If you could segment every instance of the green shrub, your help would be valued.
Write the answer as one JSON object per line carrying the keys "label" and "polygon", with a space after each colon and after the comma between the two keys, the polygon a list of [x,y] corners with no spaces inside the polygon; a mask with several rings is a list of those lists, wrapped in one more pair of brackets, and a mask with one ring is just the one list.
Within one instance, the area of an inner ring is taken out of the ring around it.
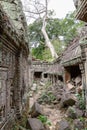
{"label": "green shrub", "polygon": [[51,125],[51,123],[46,116],[42,115],[39,115],[38,118],[43,124]]}
{"label": "green shrub", "polygon": [[85,108],[85,101],[82,95],[78,94],[75,96],[77,96],[79,103],[79,105],[80,109],[84,110]]}
{"label": "green shrub", "polygon": [[38,100],[39,103],[45,103],[50,104],[57,99],[56,98],[52,93],[53,92],[44,92]]}

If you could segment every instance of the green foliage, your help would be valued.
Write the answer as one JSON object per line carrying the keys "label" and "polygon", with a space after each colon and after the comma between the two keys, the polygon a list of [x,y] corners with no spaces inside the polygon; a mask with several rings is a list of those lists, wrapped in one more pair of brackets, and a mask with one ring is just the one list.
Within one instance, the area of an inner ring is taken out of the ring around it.
{"label": "green foliage", "polygon": [[60,55],[64,50],[66,45],[65,45],[64,41],[60,41],[59,39],[55,39],[51,41],[53,42],[52,43],[58,55]]}
{"label": "green foliage", "polygon": [[43,115],[39,115],[38,118],[42,123],[46,123],[47,121],[47,117]]}
{"label": "green foliage", "polygon": [[76,113],[75,109],[73,107],[69,107],[69,110],[71,114],[72,114]]}
{"label": "green foliage", "polygon": [[37,20],[39,21],[34,21],[34,23],[30,24],[29,27],[29,34],[30,42],[35,42],[35,44],[38,42],[42,41],[43,43],[44,41],[44,40],[43,36],[41,32],[42,22],[41,20]]}
{"label": "green foliage", "polygon": [[67,44],[71,43],[69,42],[72,41],[72,39],[74,39],[78,34],[78,29],[82,27],[84,25],[83,22],[79,21],[76,20],[74,16],[74,12],[72,13],[67,14],[65,18],[61,20],[60,24],[61,26],[61,31],[60,32],[62,37],[63,35],[64,39],[64,40],[66,44]]}
{"label": "green foliage", "polygon": [[85,108],[85,101],[82,95],[78,94],[75,96],[77,96],[79,103],[79,105],[80,109],[84,110]]}
{"label": "green foliage", "polygon": [[19,130],[19,126],[14,125],[12,129],[13,130]]}
{"label": "green foliage", "polygon": [[41,115],[39,115],[38,118],[43,124],[51,125],[51,123],[48,119],[47,116]]}
{"label": "green foliage", "polygon": [[55,102],[56,98],[53,94],[52,92],[44,92],[38,100],[39,103],[44,103],[51,104],[54,100]]}
{"label": "green foliage", "polygon": [[[22,129],[23,127],[23,130],[26,128],[26,125],[28,117],[26,116],[28,116],[27,113],[23,113],[21,120],[16,120],[16,121],[13,125],[13,126],[12,130],[19,130],[20,127]],[[29,130],[29,129],[28,128],[28,130]]]}
{"label": "green foliage", "polygon": [[[48,61],[52,61],[53,60],[50,52],[49,48],[45,47],[45,44],[40,44],[38,47],[34,48],[33,47],[31,52],[33,56],[37,59],[45,60]],[[65,46],[64,42],[61,42],[59,39],[55,39],[51,41],[55,49],[59,56],[63,51],[65,49],[62,47],[66,47]]]}
{"label": "green foliage", "polygon": [[50,89],[51,84],[50,80],[49,82],[48,80],[45,85],[45,89],[46,91],[49,87]]}
{"label": "green foliage", "polygon": [[[70,43],[72,40],[73,39],[78,35],[78,28],[81,28],[83,26],[83,22],[76,21],[76,19],[74,17],[74,11],[73,13],[67,14],[65,18],[63,19],[54,18],[54,19],[51,18],[47,20],[47,24],[46,29],[48,35],[51,41],[54,46],[54,49],[55,47],[57,53],[60,54],[62,53],[63,49],[63,47]],[[52,59],[49,49],[47,48],[45,44],[45,40],[41,31],[42,25],[42,20],[40,19],[36,21],[35,21],[31,24],[30,24],[28,28],[29,28],[29,34],[31,46],[31,49],[33,45],[34,48],[32,50],[32,55],[39,59],[43,60],[47,60],[51,61]],[[63,39],[61,41],[60,37],[61,35]]]}
{"label": "green foliage", "polygon": [[81,122],[84,122],[85,120],[85,118],[83,117],[81,117],[79,118]]}
{"label": "green foliage", "polygon": [[[81,129],[83,130],[87,130],[87,128],[83,128],[85,129]],[[77,127],[75,130],[79,130]]]}
{"label": "green foliage", "polygon": [[53,60],[50,52],[49,48],[45,48],[43,51],[43,60],[49,61],[49,62]]}
{"label": "green foliage", "polygon": [[33,47],[31,52],[33,56],[37,59],[39,59],[43,60],[43,51],[45,47],[44,44],[40,44],[38,47],[34,48]]}

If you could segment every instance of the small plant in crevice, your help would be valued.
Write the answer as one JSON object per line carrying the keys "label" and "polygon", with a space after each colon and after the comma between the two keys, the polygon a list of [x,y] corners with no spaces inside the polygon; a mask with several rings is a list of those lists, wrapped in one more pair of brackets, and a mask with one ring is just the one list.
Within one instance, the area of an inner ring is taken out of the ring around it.
{"label": "small plant in crevice", "polygon": [[85,110],[85,101],[82,95],[78,94],[76,96],[78,100],[79,104],[79,107],[81,110]]}
{"label": "small plant in crevice", "polygon": [[40,114],[37,118],[44,124],[51,126],[51,122],[48,120],[47,116],[41,115]]}
{"label": "small plant in crevice", "polygon": [[80,117],[79,119],[82,123],[83,121],[84,123],[85,119],[84,117]]}
{"label": "small plant in crevice", "polygon": [[16,122],[14,125],[13,123],[13,126],[11,130],[19,130],[19,126]]}

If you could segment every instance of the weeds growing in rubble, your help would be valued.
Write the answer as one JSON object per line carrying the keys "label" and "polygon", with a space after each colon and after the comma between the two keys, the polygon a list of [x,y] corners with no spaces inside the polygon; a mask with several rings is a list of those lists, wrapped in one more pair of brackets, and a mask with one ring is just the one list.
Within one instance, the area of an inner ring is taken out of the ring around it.
{"label": "weeds growing in rubble", "polygon": [[51,124],[52,123],[48,120],[47,116],[41,115],[39,115],[38,118],[43,124],[46,124],[50,126]]}
{"label": "weeds growing in rubble", "polygon": [[82,95],[78,94],[76,96],[78,100],[80,109],[83,110],[85,109],[85,101]]}

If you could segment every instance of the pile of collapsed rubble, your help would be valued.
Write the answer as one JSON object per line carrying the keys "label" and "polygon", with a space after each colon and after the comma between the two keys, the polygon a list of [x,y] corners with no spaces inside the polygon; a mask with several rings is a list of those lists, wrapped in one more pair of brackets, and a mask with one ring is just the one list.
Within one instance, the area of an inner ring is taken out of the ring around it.
{"label": "pile of collapsed rubble", "polygon": [[[26,124],[26,128],[32,130],[50,130],[47,124],[46,125],[47,119],[46,117],[42,106],[36,102],[35,102],[31,108],[30,112],[29,113],[30,117],[28,119]],[[41,120],[39,119],[41,116],[42,119]]]}
{"label": "pile of collapsed rubble", "polygon": [[[76,78],[73,78],[65,84],[63,81],[58,80],[58,82],[56,84],[52,85],[50,85],[45,91],[42,90],[45,89],[45,85],[43,88],[43,84],[40,88],[37,89],[36,85],[34,84],[32,91],[36,93],[36,91],[38,91],[39,95],[36,100],[34,100],[33,104],[29,113],[29,117],[27,121],[26,128],[31,130],[77,130],[75,129],[81,130],[85,130],[83,129],[87,128],[86,123],[87,125],[87,119],[85,117],[85,107],[81,107],[79,106],[83,104],[79,104],[79,100],[77,95],[81,96],[82,98],[82,80],[81,76],[77,76]],[[50,114],[53,114],[55,117],[55,114],[51,112],[49,114],[49,111],[44,111],[44,110],[47,105],[48,104],[53,110],[55,107],[55,111],[59,110],[59,115],[56,115],[55,122],[55,126],[51,128],[51,127],[46,124],[45,124],[39,119],[38,118],[40,115],[45,116],[50,119]],[[45,95],[46,100],[42,99],[42,97],[41,96],[44,91],[47,95]],[[48,100],[49,97],[49,93],[50,95],[51,93],[51,98],[55,97],[54,100],[53,100],[49,103],[50,100]],[[57,118],[62,112],[62,115],[58,121],[58,118]],[[40,100],[41,99],[43,100]],[[41,101],[43,102],[40,102]]]}
{"label": "pile of collapsed rubble", "polygon": [[59,79],[55,85],[53,85],[52,90],[54,93],[54,94],[58,100],[59,102],[61,100],[62,96],[63,95],[67,93],[68,95],[68,93],[76,95],[74,94],[78,93],[76,94],[81,94],[82,92],[82,81],[81,76],[77,76],[76,78],[72,78],[69,82],[68,80],[66,84],[65,84],[61,81]]}
{"label": "pile of collapsed rubble", "polygon": [[[87,128],[86,124],[87,122],[86,116],[85,113],[85,105],[82,89],[82,80],[81,76],[77,76],[76,78],[73,78],[69,81],[67,81],[66,86],[63,82],[59,81],[58,81],[56,85],[53,86],[53,90],[54,94],[56,97],[58,101],[59,105],[59,106],[61,109],[65,109],[66,117],[64,117],[64,119],[57,123],[56,128],[56,130],[74,130],[79,129],[77,130],[82,130],[86,128]],[[78,97],[79,95],[79,99]]]}

